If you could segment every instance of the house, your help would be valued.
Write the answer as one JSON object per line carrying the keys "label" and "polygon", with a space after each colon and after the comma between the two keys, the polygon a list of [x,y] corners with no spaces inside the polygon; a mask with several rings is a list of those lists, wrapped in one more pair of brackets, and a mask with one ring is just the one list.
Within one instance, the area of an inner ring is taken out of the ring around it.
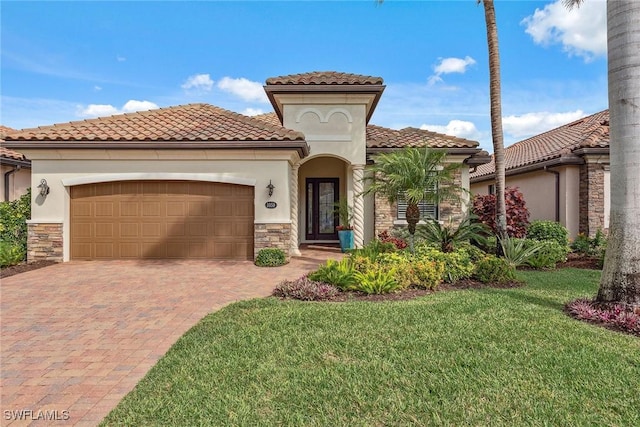
{"label": "house", "polygon": [[[275,112],[251,118],[206,104],[191,104],[24,130],[11,134],[4,145],[25,153],[32,161],[33,214],[29,224],[28,260],[47,259],[177,258],[252,259],[262,247],[279,247],[290,255],[299,254],[300,243],[337,241],[334,203],[344,195],[353,207],[355,243],[359,246],[375,237],[375,233],[404,222],[397,208],[374,196],[362,197],[366,163],[370,155],[409,146],[427,145],[448,151],[447,161],[463,163],[456,180],[462,188],[469,189],[469,168],[490,160],[476,142],[417,129],[394,130],[368,124],[385,87],[382,78],[335,72],[313,72],[266,79],[264,88]],[[462,203],[435,207],[441,217],[460,217],[468,207]]]}
{"label": "house", "polygon": [[[25,194],[31,183],[31,163],[24,155],[15,151],[8,149],[4,146],[0,146],[0,174],[2,177],[2,184],[0,187],[0,201],[12,201]],[[0,142],[4,143],[4,136],[16,130],[0,125]]]}
{"label": "house", "polygon": [[[568,229],[572,239],[580,232],[593,237],[598,230],[607,231],[609,222],[610,195],[609,186],[609,111],[605,110],[514,144],[505,149],[506,187],[518,187],[523,194],[532,219],[557,221]],[[471,194],[488,194],[493,192],[494,184],[495,165],[493,160],[489,163],[481,165],[471,173]]]}

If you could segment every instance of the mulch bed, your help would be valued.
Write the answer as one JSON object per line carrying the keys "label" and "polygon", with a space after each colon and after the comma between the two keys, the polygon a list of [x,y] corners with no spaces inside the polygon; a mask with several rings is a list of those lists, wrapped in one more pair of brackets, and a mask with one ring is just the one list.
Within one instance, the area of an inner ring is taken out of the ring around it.
{"label": "mulch bed", "polygon": [[584,269],[601,270],[600,261],[597,257],[592,257],[580,254],[570,253],[567,258],[567,262],[559,263],[557,264],[557,268],[577,268]]}
{"label": "mulch bed", "polygon": [[25,272],[37,269],[51,265],[56,264],[56,262],[47,260],[48,261],[37,261],[29,264],[25,263],[21,263],[16,265],[4,268],[0,270],[0,278],[10,277],[11,276]]}

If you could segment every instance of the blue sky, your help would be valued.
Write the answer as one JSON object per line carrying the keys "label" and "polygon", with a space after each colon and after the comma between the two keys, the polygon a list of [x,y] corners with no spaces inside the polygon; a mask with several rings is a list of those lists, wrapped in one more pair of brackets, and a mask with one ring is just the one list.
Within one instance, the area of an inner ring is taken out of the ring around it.
{"label": "blue sky", "polygon": [[[195,2],[143,1],[39,2],[1,1],[1,124],[19,129],[152,108],[202,102],[250,115],[273,110],[261,88],[268,77],[311,71],[339,71],[383,77],[387,87],[370,123],[395,128],[414,126],[480,141],[482,146],[491,151],[486,34],[483,8],[473,0],[445,1],[386,1],[379,6],[375,1],[203,1]],[[568,11],[559,1],[496,1],[500,45],[504,127],[506,145],[607,108],[605,1],[587,0],[580,9]]]}

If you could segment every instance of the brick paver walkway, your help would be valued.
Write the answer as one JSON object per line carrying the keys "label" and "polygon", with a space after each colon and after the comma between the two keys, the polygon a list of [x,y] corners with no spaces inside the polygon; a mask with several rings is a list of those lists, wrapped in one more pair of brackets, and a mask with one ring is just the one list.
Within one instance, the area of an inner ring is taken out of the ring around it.
{"label": "brick paver walkway", "polygon": [[[14,426],[29,425],[97,425],[136,384],[177,339],[204,316],[234,301],[269,295],[276,284],[285,278],[295,278],[315,268],[327,258],[340,258],[340,251],[333,249],[303,248],[303,257],[294,258],[287,266],[272,268],[259,268],[248,262],[176,261],[140,261],[74,262],[59,264],[2,279],[0,288],[1,356],[1,424]],[[58,421],[33,421],[39,417],[56,417]]]}

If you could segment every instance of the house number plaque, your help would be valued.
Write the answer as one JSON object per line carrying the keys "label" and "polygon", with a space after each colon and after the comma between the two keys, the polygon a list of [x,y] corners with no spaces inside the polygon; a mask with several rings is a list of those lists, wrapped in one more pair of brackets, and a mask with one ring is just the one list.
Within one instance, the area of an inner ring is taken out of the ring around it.
{"label": "house number plaque", "polygon": [[277,207],[277,203],[273,201],[269,201],[265,203],[265,207],[269,209],[273,209]]}

